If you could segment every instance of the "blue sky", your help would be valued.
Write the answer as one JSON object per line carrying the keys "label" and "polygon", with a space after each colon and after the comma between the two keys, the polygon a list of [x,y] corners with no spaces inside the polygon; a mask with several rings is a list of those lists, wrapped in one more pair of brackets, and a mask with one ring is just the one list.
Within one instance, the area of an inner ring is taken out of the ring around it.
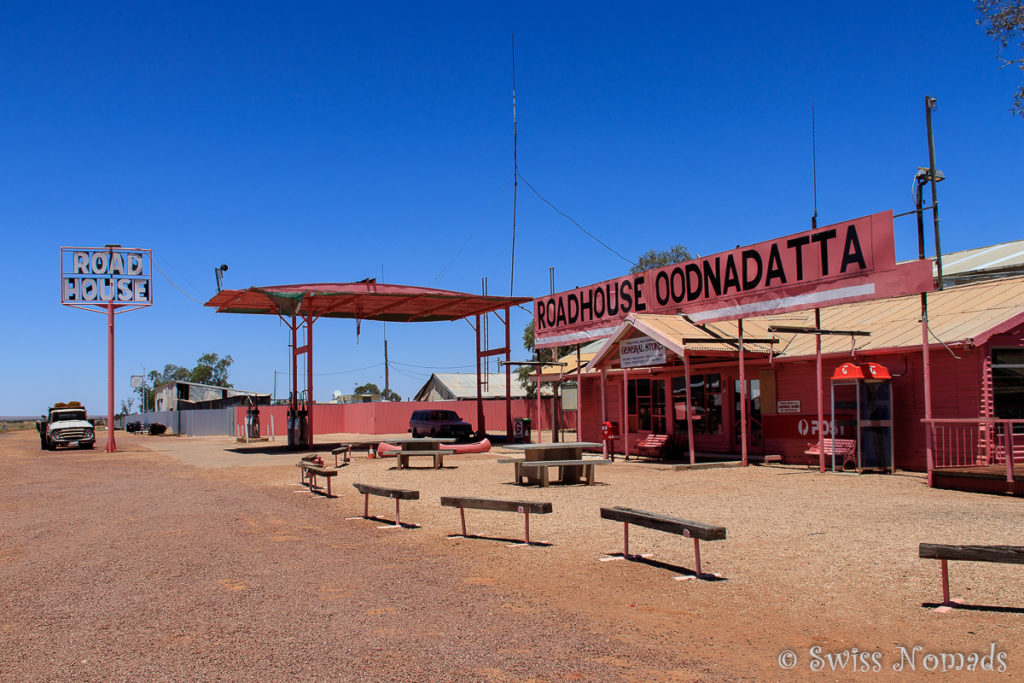
{"label": "blue sky", "polygon": [[[53,401],[79,399],[100,415],[106,406],[106,336],[103,316],[59,305],[59,247],[116,243],[153,249],[155,305],[117,317],[116,404],[130,394],[129,377],[171,363],[190,367],[205,351],[234,356],[230,379],[239,388],[270,392],[288,364],[287,331],[275,318],[216,314],[198,304],[215,294],[214,266],[226,262],[225,287],[353,280],[374,276],[386,282],[477,292],[486,276],[492,295],[509,292],[512,224],[512,39],[515,33],[519,172],[538,192],[627,259],[679,243],[703,255],[807,229],[812,211],[811,106],[815,107],[819,225],[890,209],[909,211],[914,169],[928,164],[923,96],[939,98],[934,118],[937,164],[949,178],[939,187],[944,252],[1020,238],[1023,122],[1008,112],[1020,73],[1001,69],[969,2],[615,3],[140,3],[11,1],[0,4],[0,213],[5,238],[0,261],[9,308],[0,346],[5,365],[0,415],[40,414]],[[630,264],[586,235],[519,184],[514,294],[546,295],[552,266],[558,291],[622,275]],[[470,371],[475,337],[466,322],[387,326],[392,388],[409,398],[433,371]],[[364,382],[384,383],[383,326],[325,319],[315,326],[315,398],[322,401]],[[916,256],[915,223],[897,218],[897,256]],[[521,333],[531,316],[518,310],[511,316],[514,357],[522,359]],[[494,322],[492,347],[501,342]]]}

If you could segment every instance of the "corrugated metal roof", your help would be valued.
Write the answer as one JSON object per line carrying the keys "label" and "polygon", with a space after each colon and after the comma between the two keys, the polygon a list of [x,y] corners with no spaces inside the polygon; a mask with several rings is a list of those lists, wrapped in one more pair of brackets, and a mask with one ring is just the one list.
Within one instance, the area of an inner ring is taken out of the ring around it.
{"label": "corrugated metal roof", "polygon": [[[954,286],[928,294],[929,327],[932,345],[982,344],[991,336],[1024,322],[1024,277],[1012,277]],[[852,347],[859,351],[920,347],[922,341],[920,296],[910,296],[847,304],[821,309],[821,328],[825,330],[852,330],[869,332],[871,336],[822,335],[822,354],[849,353]],[[682,338],[699,338],[704,332],[680,316],[664,315],[635,315],[625,321],[595,356],[593,367],[618,355],[618,341],[643,334],[656,338],[677,354],[682,354]],[[768,333],[769,326],[778,325],[814,327],[814,310],[807,311],[744,319],[744,338],[775,337],[781,341],[773,347],[776,355],[788,358],[815,355],[815,336],[811,334]],[[728,337],[736,337],[736,322],[728,321],[706,326]],[[722,351],[730,348],[723,344],[708,345],[697,342],[684,345],[692,352]],[[749,344],[744,349],[755,352],[767,352],[768,346]]]}
{"label": "corrugated metal roof", "polygon": [[[476,373],[434,373],[431,378],[417,393],[417,397],[435,380],[449,390],[456,399],[473,399],[477,398]],[[483,398],[505,398],[505,372],[498,373],[483,373],[482,377],[487,376],[487,389],[482,391]],[[524,398],[527,394],[518,381],[513,370],[511,385],[511,398]]]}
{"label": "corrugated metal roof", "polygon": [[1024,267],[1024,239],[1000,244],[944,254],[942,259],[943,275],[955,276],[967,273],[982,273],[986,271],[1001,271],[1009,269]]}

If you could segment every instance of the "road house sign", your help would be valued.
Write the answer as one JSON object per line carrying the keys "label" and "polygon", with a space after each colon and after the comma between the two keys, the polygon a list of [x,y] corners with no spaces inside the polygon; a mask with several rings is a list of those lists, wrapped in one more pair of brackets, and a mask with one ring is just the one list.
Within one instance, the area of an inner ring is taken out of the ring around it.
{"label": "road house sign", "polygon": [[151,276],[151,251],[147,249],[129,249],[117,247],[87,248],[61,247],[61,303],[73,306],[100,306],[110,303],[120,306],[142,307],[152,305]]}
{"label": "road house sign", "polygon": [[631,313],[687,314],[694,322],[703,323],[931,291],[934,287],[930,259],[896,264],[892,211],[888,211],[772,240],[535,299],[535,340],[538,347],[578,343],[609,336],[621,320]]}

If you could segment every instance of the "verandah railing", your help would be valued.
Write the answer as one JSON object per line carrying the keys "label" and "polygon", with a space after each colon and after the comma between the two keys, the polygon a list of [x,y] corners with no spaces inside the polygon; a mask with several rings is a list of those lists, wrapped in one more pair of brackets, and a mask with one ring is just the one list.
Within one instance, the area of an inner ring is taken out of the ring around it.
{"label": "verandah railing", "polygon": [[987,467],[1005,465],[1007,481],[1014,482],[1013,463],[1024,463],[1024,420],[1014,420],[990,418],[963,418],[959,419],[926,419],[921,421],[933,431],[933,469],[964,467]]}

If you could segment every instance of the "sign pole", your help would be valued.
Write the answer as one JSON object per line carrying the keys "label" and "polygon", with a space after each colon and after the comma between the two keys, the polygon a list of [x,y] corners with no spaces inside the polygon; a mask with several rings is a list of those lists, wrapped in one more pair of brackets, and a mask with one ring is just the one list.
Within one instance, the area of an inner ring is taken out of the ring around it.
{"label": "sign pole", "polygon": [[108,342],[107,358],[108,362],[108,386],[107,409],[107,431],[106,452],[112,453],[117,451],[114,430],[114,334],[115,306],[111,301],[106,304],[107,314]]}

